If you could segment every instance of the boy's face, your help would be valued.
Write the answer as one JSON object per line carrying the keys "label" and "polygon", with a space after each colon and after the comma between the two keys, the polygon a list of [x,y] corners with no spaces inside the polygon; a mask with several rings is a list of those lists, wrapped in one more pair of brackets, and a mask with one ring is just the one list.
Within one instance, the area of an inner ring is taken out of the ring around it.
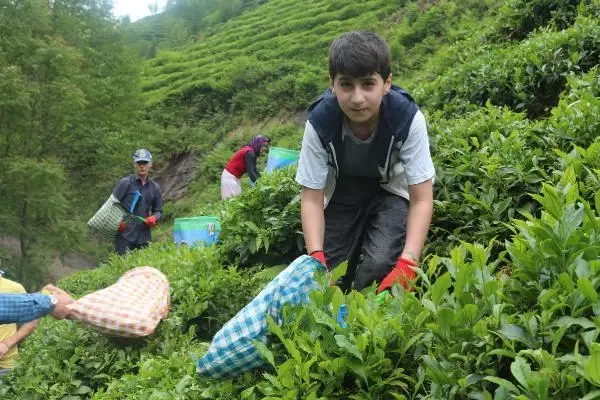
{"label": "boy's face", "polygon": [[351,76],[339,74],[335,77],[331,83],[332,92],[337,97],[339,105],[347,117],[354,123],[367,125],[376,124],[378,120],[380,106],[383,96],[387,94],[391,87],[391,74],[385,81],[378,72],[371,75],[357,78]]}

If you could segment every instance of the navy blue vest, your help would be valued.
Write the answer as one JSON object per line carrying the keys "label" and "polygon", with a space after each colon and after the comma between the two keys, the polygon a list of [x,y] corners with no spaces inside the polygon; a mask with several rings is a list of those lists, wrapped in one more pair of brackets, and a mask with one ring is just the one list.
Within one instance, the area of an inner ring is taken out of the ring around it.
{"label": "navy blue vest", "polygon": [[[377,149],[378,165],[385,173],[381,183],[389,182],[390,159],[392,150],[398,142],[404,143],[408,136],[411,124],[418,108],[413,98],[406,92],[398,86],[392,85],[390,92],[383,97],[382,101],[377,129],[373,144]],[[342,139],[342,130],[344,115],[336,98],[328,88],[308,109],[307,118],[317,133],[325,149],[331,154],[331,143],[335,152],[331,158],[336,171],[336,176],[340,176],[339,166],[336,160],[341,159],[343,147],[341,143]]]}

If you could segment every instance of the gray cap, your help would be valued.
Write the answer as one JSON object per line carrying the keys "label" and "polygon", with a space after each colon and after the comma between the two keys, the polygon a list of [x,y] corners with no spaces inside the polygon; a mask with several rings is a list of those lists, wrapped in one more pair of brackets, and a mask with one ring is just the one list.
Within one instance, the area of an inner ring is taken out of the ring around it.
{"label": "gray cap", "polygon": [[134,162],[146,161],[147,162],[152,162],[152,156],[151,154],[148,150],[144,149],[137,149],[133,155],[133,158]]}

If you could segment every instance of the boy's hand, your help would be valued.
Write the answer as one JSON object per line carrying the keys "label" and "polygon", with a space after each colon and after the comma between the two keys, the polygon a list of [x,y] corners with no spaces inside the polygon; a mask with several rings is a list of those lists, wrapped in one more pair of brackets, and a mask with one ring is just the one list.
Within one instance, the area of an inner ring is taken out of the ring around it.
{"label": "boy's hand", "polygon": [[330,278],[330,286],[334,286],[337,284],[332,279],[329,268],[328,268],[324,251],[322,250],[318,250],[310,253],[309,256],[310,256],[320,262],[325,268]]}
{"label": "boy's hand", "polygon": [[118,232],[124,232],[127,228],[127,223],[126,225],[125,221],[121,220],[119,223],[118,228]]}
{"label": "boy's hand", "polygon": [[311,252],[309,255],[317,260],[326,267],[327,271],[328,269],[324,251],[322,250],[318,250]]}
{"label": "boy's hand", "polygon": [[417,262],[404,258],[400,257],[397,261],[396,265],[392,271],[385,277],[377,289],[377,294],[387,289],[391,288],[394,282],[399,282],[405,289],[409,289],[409,281],[416,279],[416,274],[410,266],[417,266]]}

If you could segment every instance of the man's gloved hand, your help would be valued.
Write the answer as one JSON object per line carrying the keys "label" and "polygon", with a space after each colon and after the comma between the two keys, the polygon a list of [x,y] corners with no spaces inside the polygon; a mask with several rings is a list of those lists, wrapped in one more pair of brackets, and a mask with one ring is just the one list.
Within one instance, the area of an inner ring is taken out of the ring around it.
{"label": "man's gloved hand", "polygon": [[152,228],[157,224],[157,220],[156,216],[153,215],[148,217],[145,220],[146,225],[150,228]]}
{"label": "man's gloved hand", "polygon": [[385,277],[377,289],[377,293],[383,292],[381,291],[391,288],[394,282],[399,282],[405,289],[409,289],[409,281],[416,279],[416,274],[410,266],[417,266],[417,263],[415,261],[400,257],[397,261],[396,265],[392,271]]}
{"label": "man's gloved hand", "polygon": [[326,268],[328,270],[327,264],[324,251],[322,250],[317,250],[312,252],[308,255],[314,258],[323,264]]}
{"label": "man's gloved hand", "polygon": [[125,221],[121,220],[118,226],[118,232],[124,232],[127,228],[127,223],[126,225]]}

